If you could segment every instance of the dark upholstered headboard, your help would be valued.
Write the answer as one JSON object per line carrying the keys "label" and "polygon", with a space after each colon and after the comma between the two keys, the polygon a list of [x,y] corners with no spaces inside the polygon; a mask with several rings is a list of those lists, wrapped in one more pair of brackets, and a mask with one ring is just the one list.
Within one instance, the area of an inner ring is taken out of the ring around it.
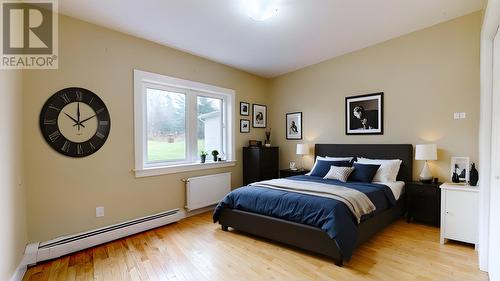
{"label": "dark upholstered headboard", "polygon": [[362,157],[376,159],[401,159],[402,163],[396,180],[408,182],[412,180],[413,162],[413,146],[410,144],[315,144],[315,156],[348,157]]}

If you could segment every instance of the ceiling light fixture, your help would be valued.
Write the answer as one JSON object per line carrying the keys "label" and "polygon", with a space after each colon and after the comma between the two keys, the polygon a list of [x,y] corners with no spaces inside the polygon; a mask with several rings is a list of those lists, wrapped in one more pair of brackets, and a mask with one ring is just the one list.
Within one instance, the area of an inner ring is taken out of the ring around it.
{"label": "ceiling light fixture", "polygon": [[245,7],[250,18],[257,21],[264,21],[270,18],[276,14],[278,10],[277,8],[278,0],[243,0]]}

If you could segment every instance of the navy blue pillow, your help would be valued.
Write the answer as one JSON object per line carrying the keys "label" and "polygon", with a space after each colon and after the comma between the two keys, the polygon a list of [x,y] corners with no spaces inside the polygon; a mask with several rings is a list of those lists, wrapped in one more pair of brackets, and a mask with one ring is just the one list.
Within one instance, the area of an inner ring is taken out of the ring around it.
{"label": "navy blue pillow", "polygon": [[331,166],[350,167],[351,165],[350,161],[340,161],[320,160],[318,159],[312,171],[311,172],[310,176],[324,177],[329,171]]}
{"label": "navy blue pillow", "polygon": [[359,182],[372,182],[373,179],[376,173],[380,166],[381,165],[369,164],[364,164],[354,163],[353,165],[354,169],[348,178],[348,181]]}

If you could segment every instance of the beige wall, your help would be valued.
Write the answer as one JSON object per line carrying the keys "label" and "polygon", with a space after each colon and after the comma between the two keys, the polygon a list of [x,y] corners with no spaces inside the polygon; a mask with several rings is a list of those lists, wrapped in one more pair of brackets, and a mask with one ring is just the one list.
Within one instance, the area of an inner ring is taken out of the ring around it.
{"label": "beige wall", "polygon": [[22,154],[22,76],[20,71],[8,70],[0,70],[0,96],[3,98],[0,104],[0,204],[0,280],[10,280],[21,260],[27,240],[27,233],[25,209],[25,195],[23,183]]}
{"label": "beige wall", "polygon": [[[284,75],[269,81],[186,53],[64,16],[60,18],[60,68],[52,71],[26,71],[24,77],[24,153],[27,193],[28,237],[30,241],[42,241],[62,235],[74,233],[174,208],[182,208],[185,203],[184,187],[180,178],[229,171],[233,173],[232,185],[236,187],[242,183],[241,148],[250,139],[264,139],[264,130],[251,128],[251,134],[236,134],[238,163],[235,167],[136,179],[131,171],[134,165],[133,120],[133,79],[132,72],[134,68],[234,89],[237,93],[236,103],[244,101],[269,105],[269,120],[273,130],[272,143],[281,147],[281,167],[288,167],[288,161],[295,160],[295,145],[299,141],[285,141],[285,112],[303,111],[305,143],[417,143],[436,142],[440,148],[439,159],[431,166],[435,174],[443,180],[448,177],[449,163],[451,155],[470,156],[472,161],[477,161],[477,133],[479,109],[479,37],[481,18],[480,12],[470,15]],[[81,159],[73,159],[56,154],[44,141],[38,127],[38,115],[45,100],[58,90],[71,86],[85,87],[97,93],[105,102],[111,114],[112,126],[109,140],[97,154]],[[385,91],[384,136],[345,136],[344,131],[344,96],[378,92]],[[467,120],[452,120],[453,112],[467,111]],[[105,206],[106,217],[95,218],[95,206]],[[418,175],[422,163],[417,163],[414,174]],[[239,114],[234,128],[239,132]],[[313,157],[307,157],[307,165],[311,166]]]}
{"label": "beige wall", "polygon": [[[240,160],[235,167],[136,179],[131,171],[134,167],[133,116],[133,68],[210,84],[236,90],[238,109],[240,101],[267,104],[268,81],[241,71],[166,47],[71,18],[62,16],[60,20],[59,70],[50,71],[27,71],[25,76],[24,107],[25,159],[26,165],[29,235],[29,241],[43,241],[58,236],[82,231],[174,208],[182,208],[185,204],[184,186],[180,178],[227,171],[232,171],[232,186],[239,186],[242,181],[242,169]],[[111,114],[112,126],[109,138],[99,152],[82,159],[72,159],[56,153],[47,145],[38,128],[38,117],[44,102],[56,91],[69,86],[79,86],[92,90],[104,100]],[[251,138],[264,139],[264,129],[251,129],[251,134],[239,134],[239,113],[236,122],[236,157],[241,160],[241,147]],[[106,214],[104,218],[95,218],[95,206],[104,206]]]}
{"label": "beige wall", "polygon": [[[274,136],[273,141],[280,146],[281,152],[280,162],[282,167],[287,167],[290,160],[295,160],[295,144],[300,141],[285,141],[285,112],[303,111],[304,142],[311,143],[436,143],[439,149],[438,160],[431,164],[432,172],[443,181],[449,178],[450,156],[469,156],[475,163],[478,158],[479,90],[479,42],[482,14],[478,12],[336,58],[279,77],[271,81],[271,118]],[[384,91],[384,136],[345,136],[345,119],[344,104],[346,96],[371,93]],[[467,112],[466,120],[453,120],[453,112]],[[423,163],[419,161],[415,162],[414,175],[417,179]],[[310,168],[313,157],[309,156],[305,161]]]}

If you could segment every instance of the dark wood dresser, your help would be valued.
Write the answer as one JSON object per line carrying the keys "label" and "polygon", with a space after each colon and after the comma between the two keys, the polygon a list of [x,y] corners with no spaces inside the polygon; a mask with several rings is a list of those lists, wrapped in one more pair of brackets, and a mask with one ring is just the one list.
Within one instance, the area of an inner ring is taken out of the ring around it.
{"label": "dark wood dresser", "polygon": [[407,204],[407,219],[409,223],[413,219],[416,221],[439,227],[440,225],[441,201],[441,194],[440,187],[441,183],[433,184],[426,184],[419,182],[409,182],[405,185]]}
{"label": "dark wood dresser", "polygon": [[246,185],[253,182],[270,179],[274,179],[279,177],[279,147],[243,147],[243,184]]}

